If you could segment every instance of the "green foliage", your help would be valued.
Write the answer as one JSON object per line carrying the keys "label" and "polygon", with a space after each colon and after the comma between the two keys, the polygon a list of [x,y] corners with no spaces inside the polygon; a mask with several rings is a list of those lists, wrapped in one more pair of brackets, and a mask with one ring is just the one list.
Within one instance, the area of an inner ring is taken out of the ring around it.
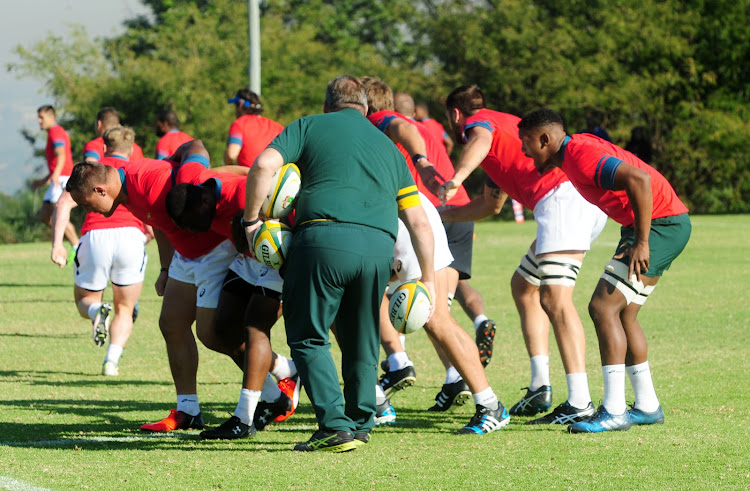
{"label": "green foliage", "polygon": [[[562,112],[571,133],[581,130],[588,110],[600,110],[605,116],[604,125],[617,143],[624,147],[632,128],[643,125],[651,131],[654,150],[653,165],[665,174],[694,213],[750,212],[748,159],[740,144],[750,139],[750,90],[748,26],[750,3],[727,0],[656,1],[550,0],[388,0],[266,0],[261,4],[262,87],[267,116],[286,124],[301,116],[321,112],[325,84],[339,73],[380,76],[395,90],[411,93],[417,100],[431,101],[432,116],[444,122],[441,100],[457,85],[476,82],[485,92],[490,108],[520,114],[544,105]],[[202,139],[217,163],[235,113],[225,101],[247,83],[248,49],[247,2],[238,0],[143,0],[155,14],[126,21],[126,33],[112,38],[91,40],[81,28],[74,28],[66,37],[50,36],[30,47],[17,47],[18,61],[7,67],[18,76],[41,79],[61,110],[60,120],[70,133],[76,159],[84,143],[94,137],[93,122],[100,106],[117,107],[147,155],[152,155],[157,138],[153,125],[155,114],[166,105],[177,110],[185,132]],[[482,177],[468,180],[472,194],[481,193]]]}

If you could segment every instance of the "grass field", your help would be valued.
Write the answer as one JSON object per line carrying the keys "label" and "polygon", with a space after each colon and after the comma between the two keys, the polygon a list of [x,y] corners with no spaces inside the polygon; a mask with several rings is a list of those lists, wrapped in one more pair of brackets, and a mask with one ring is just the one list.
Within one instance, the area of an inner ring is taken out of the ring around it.
{"label": "grass field", "polygon": [[[308,440],[316,422],[304,394],[297,415],[249,439],[232,442],[202,442],[195,431],[163,435],[141,435],[139,425],[163,418],[174,405],[174,391],[157,322],[161,302],[151,288],[159,268],[153,243],[139,319],[121,362],[119,378],[104,378],[99,373],[104,352],[90,340],[90,323],[78,317],[72,301],[72,270],[60,270],[49,261],[49,244],[0,246],[0,488],[183,489],[233,489],[246,488],[483,489],[493,487],[576,489],[750,488],[750,253],[750,216],[694,217],[692,241],[659,285],[640,315],[649,342],[651,367],[667,424],[596,435],[569,435],[559,427],[541,428],[524,426],[525,418],[514,418],[504,430],[482,437],[452,435],[474,412],[466,406],[446,414],[426,413],[445,376],[423,332],[408,336],[407,348],[417,368],[417,384],[393,398],[399,416],[395,426],[376,430],[369,445],[347,454],[300,454],[290,451],[295,443]],[[497,348],[487,371],[492,386],[507,407],[517,401],[528,382],[528,361],[508,286],[511,275],[534,235],[535,223],[478,223],[473,283],[484,295],[489,316],[498,322]],[[235,408],[241,375],[230,360],[200,347],[199,392],[204,418],[210,426],[223,422]],[[595,335],[586,307],[588,298],[619,237],[619,229],[611,222],[586,258],[578,283],[576,303],[586,326],[589,381],[595,405],[604,393]],[[564,401],[566,387],[560,359],[552,341],[551,368],[556,404]],[[275,328],[273,341],[280,352],[288,354],[282,325]],[[471,325],[465,315],[454,310],[455,317],[469,330]]]}

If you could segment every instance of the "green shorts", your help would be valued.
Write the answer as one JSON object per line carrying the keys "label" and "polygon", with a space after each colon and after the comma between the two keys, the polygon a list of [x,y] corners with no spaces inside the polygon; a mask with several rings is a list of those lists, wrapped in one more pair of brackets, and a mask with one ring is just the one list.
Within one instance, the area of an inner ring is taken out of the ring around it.
{"label": "green shorts", "polygon": [[[648,272],[644,276],[651,277],[662,276],[664,271],[668,269],[676,257],[684,250],[691,233],[691,224],[688,213],[679,215],[660,218],[652,220],[649,238],[649,247],[650,251]],[[621,239],[615,252],[615,256],[621,253],[634,242],[635,234],[633,227],[621,227]],[[618,261],[628,262],[630,257],[626,256]]]}

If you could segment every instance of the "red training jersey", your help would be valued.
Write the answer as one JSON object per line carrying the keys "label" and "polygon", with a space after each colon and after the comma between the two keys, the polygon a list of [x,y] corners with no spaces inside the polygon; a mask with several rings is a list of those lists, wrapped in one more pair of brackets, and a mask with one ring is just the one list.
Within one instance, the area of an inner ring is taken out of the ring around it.
{"label": "red training jersey", "polygon": [[421,122],[438,140],[442,144],[447,135],[444,126],[439,122],[431,118],[424,118]]}
{"label": "red training jersey", "polygon": [[215,180],[217,185],[216,190],[217,194],[216,213],[212,222],[211,230],[234,242],[232,231],[232,221],[239,211],[243,211],[245,206],[247,177],[229,173],[222,173],[213,171],[196,162],[185,162],[176,173],[176,184],[186,183],[198,186],[211,179]]}
{"label": "red training jersey", "polygon": [[536,204],[547,194],[562,183],[568,180],[565,173],[556,168],[541,176],[537,170],[532,159],[525,156],[521,150],[522,143],[518,135],[518,125],[519,117],[509,114],[486,109],[482,109],[467,119],[463,128],[464,140],[466,131],[475,127],[482,127],[492,132],[492,146],[487,156],[481,165],[490,179],[509,196],[522,204],[527,208],[533,210]]}
{"label": "red training jersey", "polygon": [[680,215],[688,212],[687,208],[676,195],[675,191],[663,175],[631,153],[613,144],[591,134],[584,133],[566,137],[563,144],[563,161],[561,167],[572,183],[584,198],[601,209],[611,218],[627,228],[634,224],[634,214],[625,190],[614,191],[614,181],[616,172],[619,166],[626,163],[645,171],[650,175],[653,201],[652,219]]}
{"label": "red training jersey", "polygon": [[[124,206],[118,206],[115,211],[109,218],[101,214],[92,212],[86,214],[84,221],[81,228],[81,236],[92,230],[131,227],[138,228],[142,232],[146,232],[142,221],[138,219]],[[128,166],[128,161],[123,157],[114,156],[110,157],[103,157],[98,160],[102,163],[119,169]]]}
{"label": "red training jersey", "polygon": [[45,151],[45,155],[50,175],[53,173],[57,165],[57,157],[54,151],[60,147],[64,147],[66,157],[64,166],[60,176],[70,176],[73,166],[73,161],[72,152],[69,135],[59,124],[56,124],[48,130],[48,136]]}
{"label": "red training jersey", "polygon": [[161,160],[173,155],[179,146],[194,139],[191,136],[177,129],[172,129],[163,135],[159,140],[156,146],[156,159]]}
{"label": "red training jersey", "polygon": [[[403,119],[417,127],[421,136],[424,140],[428,159],[443,179],[449,179],[454,173],[454,169],[441,140],[437,139],[424,124],[406,117],[394,111],[384,110],[367,116],[371,123],[384,132],[395,118]],[[419,191],[427,197],[434,206],[441,206],[440,201],[426,186],[419,175],[412,161],[411,156],[401,144],[395,144],[400,152],[404,155],[407,165]],[[471,202],[463,185],[461,185],[454,197],[445,204],[453,206],[461,206]]]}
{"label": "red training jersey", "polygon": [[173,168],[180,165],[166,161],[143,158],[138,162],[132,162],[123,168],[118,169],[124,192],[128,197],[128,201],[125,205],[132,213],[136,217],[164,233],[176,251],[186,258],[194,259],[209,253],[225,239],[212,231],[196,234],[178,228],[167,214],[165,203],[167,194],[173,185]]}
{"label": "red training jersey", "polygon": [[[87,158],[92,158],[101,162],[101,159],[105,157],[106,151],[106,144],[105,146],[102,136],[90,141],[84,146],[83,153],[84,160]],[[130,161],[136,161],[141,159],[144,157],[142,149],[137,143],[133,143],[131,151]]]}
{"label": "red training jersey", "polygon": [[230,127],[229,134],[228,144],[236,144],[241,145],[241,149],[237,159],[237,164],[242,166],[251,167],[256,158],[284,128],[282,125],[272,120],[259,115],[243,115],[235,120]]}

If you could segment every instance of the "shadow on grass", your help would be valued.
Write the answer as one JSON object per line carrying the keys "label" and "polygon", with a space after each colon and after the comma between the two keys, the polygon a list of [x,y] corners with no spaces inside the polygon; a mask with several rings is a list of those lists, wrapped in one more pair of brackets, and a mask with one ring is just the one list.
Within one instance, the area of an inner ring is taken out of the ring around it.
{"label": "shadow on grass", "polygon": [[[0,379],[8,378],[14,380],[2,380],[6,382],[23,383],[29,385],[34,385],[58,387],[101,387],[134,386],[160,386],[171,387],[172,383],[165,381],[153,381],[138,379],[131,379],[124,377],[104,377],[97,373],[92,373],[56,371],[28,370],[8,370],[4,371],[0,371]],[[54,380],[48,378],[51,376],[66,376],[81,377],[76,380]],[[222,385],[218,382],[202,382],[202,385]],[[0,401],[0,405],[6,404],[13,401]]]}
{"label": "shadow on grass", "polygon": [[79,338],[82,334],[73,332],[72,333],[64,334],[63,333],[57,334],[51,333],[47,334],[43,333],[21,333],[18,332],[14,333],[0,333],[0,337],[10,337],[33,338],[41,338],[64,339]]}

